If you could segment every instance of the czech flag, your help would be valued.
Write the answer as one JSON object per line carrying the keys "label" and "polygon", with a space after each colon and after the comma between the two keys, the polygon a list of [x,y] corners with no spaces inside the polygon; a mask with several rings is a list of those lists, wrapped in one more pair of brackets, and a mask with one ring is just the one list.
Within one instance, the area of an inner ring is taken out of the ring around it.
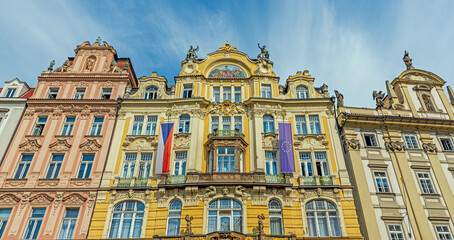
{"label": "czech flag", "polygon": [[156,163],[155,173],[158,174],[169,173],[170,158],[173,132],[174,124],[172,123],[161,123],[161,126],[159,136],[157,152]]}

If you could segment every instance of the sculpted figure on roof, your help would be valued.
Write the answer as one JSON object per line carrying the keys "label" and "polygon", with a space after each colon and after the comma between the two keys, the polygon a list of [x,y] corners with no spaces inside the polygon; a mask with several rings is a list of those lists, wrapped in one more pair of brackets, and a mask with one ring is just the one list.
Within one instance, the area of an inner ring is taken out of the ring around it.
{"label": "sculpted figure on roof", "polygon": [[409,55],[409,51],[408,53],[405,49],[404,54],[403,60],[406,66],[407,70],[412,69],[414,69],[414,66],[412,64],[412,59]]}
{"label": "sculpted figure on roof", "polygon": [[258,46],[261,51],[261,52],[257,57],[258,59],[262,59],[269,60],[269,53],[267,49],[266,51],[266,44],[265,46],[264,44],[262,48],[258,42]]}
{"label": "sculpted figure on roof", "polygon": [[190,47],[186,56],[186,60],[193,59],[195,59],[196,61],[197,57],[196,53],[199,49],[199,47],[197,43],[196,42],[197,48],[194,49],[192,45]]}

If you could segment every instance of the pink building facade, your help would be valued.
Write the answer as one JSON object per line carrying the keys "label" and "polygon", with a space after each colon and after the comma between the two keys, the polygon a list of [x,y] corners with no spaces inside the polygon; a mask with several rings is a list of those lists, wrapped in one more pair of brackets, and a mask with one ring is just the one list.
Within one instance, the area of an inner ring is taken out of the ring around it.
{"label": "pink building facade", "polygon": [[75,49],[75,57],[69,59],[60,67],[53,70],[52,66],[40,75],[34,94],[27,101],[27,107],[0,167],[0,239],[86,239],[96,198],[115,125],[118,106],[117,98],[122,97],[127,90],[137,86],[137,80],[129,58],[118,58],[115,50],[105,42],[99,40],[92,45],[88,42],[84,42]]}

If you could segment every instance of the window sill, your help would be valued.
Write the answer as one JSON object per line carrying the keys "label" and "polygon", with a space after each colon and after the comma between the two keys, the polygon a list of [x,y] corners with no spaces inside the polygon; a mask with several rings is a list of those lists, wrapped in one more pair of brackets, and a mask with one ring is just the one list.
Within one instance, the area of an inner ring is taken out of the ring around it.
{"label": "window sill", "polygon": [[189,136],[189,133],[177,133],[176,136],[179,137],[185,137]]}
{"label": "window sill", "polygon": [[436,193],[422,193],[420,194],[424,197],[440,197],[440,194]]}
{"label": "window sill", "polygon": [[392,192],[376,192],[377,197],[378,196],[382,195],[383,196],[395,196],[396,194]]}
{"label": "window sill", "polygon": [[364,146],[365,149],[377,149],[378,150],[382,148],[379,146]]}
{"label": "window sill", "polygon": [[270,136],[275,137],[277,136],[277,134],[273,132],[266,132],[268,133],[264,133],[262,134],[266,137]]}
{"label": "window sill", "polygon": [[5,187],[21,187],[25,185],[28,180],[29,179],[23,178],[25,179],[21,179],[9,178],[10,179],[5,179]]}
{"label": "window sill", "polygon": [[84,135],[85,138],[101,138],[104,136],[102,135]]}
{"label": "window sill", "polygon": [[26,138],[42,138],[45,136],[43,135],[25,135]]}
{"label": "window sill", "polygon": [[56,138],[71,138],[74,136],[72,135],[55,135]]}

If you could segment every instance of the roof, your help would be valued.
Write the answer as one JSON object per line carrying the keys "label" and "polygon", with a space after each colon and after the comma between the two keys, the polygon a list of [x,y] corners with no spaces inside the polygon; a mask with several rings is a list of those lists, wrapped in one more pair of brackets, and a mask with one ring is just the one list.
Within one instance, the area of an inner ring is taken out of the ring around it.
{"label": "roof", "polygon": [[35,88],[30,88],[29,90],[20,96],[18,97],[21,98],[30,98],[33,94],[35,90]]}

